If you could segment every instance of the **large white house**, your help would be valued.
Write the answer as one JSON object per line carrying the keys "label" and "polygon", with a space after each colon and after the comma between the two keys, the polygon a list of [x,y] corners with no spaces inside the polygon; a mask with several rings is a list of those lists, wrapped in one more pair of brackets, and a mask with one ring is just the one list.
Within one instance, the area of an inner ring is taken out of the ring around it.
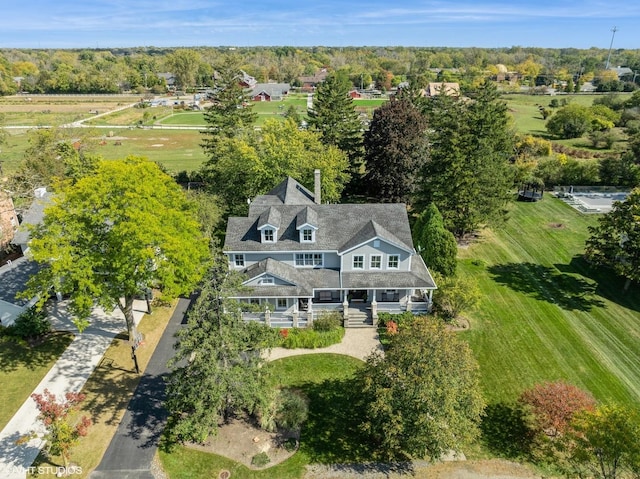
{"label": "large white house", "polygon": [[344,315],[345,326],[375,325],[379,312],[426,311],[431,308],[432,293],[436,286],[428,269],[413,246],[406,206],[401,204],[321,204],[320,187],[320,171],[316,169],[314,193],[290,177],[266,194],[256,197],[250,204],[248,217],[229,217],[224,247],[230,267],[245,274],[247,291],[238,293],[237,300],[259,306],[259,312],[244,313],[246,319],[260,320],[275,326],[286,327],[304,326],[324,311],[338,311]]}

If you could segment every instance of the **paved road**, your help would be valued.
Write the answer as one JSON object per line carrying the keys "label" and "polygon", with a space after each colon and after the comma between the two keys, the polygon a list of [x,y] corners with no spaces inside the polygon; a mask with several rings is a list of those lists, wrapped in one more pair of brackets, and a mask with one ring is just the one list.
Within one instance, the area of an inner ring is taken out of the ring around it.
{"label": "paved road", "polygon": [[181,328],[190,303],[189,299],[180,299],[172,317],[167,325],[164,333],[154,352],[115,435],[97,468],[90,474],[89,479],[153,479],[150,469],[167,417],[167,413],[163,406],[165,395],[164,377],[168,373],[167,362],[174,354],[175,333]]}

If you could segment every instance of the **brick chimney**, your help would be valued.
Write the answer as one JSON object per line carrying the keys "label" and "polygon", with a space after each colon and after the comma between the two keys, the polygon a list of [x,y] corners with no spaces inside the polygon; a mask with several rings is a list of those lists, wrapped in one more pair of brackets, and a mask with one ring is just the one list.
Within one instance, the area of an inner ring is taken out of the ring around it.
{"label": "brick chimney", "polygon": [[314,172],[314,199],[316,204],[321,204],[321,173],[320,169],[315,169]]}

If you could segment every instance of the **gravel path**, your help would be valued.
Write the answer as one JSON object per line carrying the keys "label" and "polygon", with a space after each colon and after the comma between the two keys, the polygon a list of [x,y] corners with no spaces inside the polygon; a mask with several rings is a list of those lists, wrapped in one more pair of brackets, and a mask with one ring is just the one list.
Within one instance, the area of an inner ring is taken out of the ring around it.
{"label": "gravel path", "polygon": [[375,351],[383,351],[376,328],[347,328],[342,342],[325,348],[309,349],[295,349],[275,348],[271,350],[267,357],[270,361],[286,357],[307,354],[330,353],[341,354],[351,356],[363,360],[370,354]]}

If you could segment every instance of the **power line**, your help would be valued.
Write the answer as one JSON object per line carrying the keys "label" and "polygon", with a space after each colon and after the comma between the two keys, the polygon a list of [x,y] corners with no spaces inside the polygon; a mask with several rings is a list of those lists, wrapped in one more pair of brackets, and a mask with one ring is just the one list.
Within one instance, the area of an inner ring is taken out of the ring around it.
{"label": "power line", "polygon": [[611,53],[613,43],[615,34],[618,31],[616,26],[614,26],[612,30],[612,35],[609,49],[605,70],[607,70],[609,69]]}

